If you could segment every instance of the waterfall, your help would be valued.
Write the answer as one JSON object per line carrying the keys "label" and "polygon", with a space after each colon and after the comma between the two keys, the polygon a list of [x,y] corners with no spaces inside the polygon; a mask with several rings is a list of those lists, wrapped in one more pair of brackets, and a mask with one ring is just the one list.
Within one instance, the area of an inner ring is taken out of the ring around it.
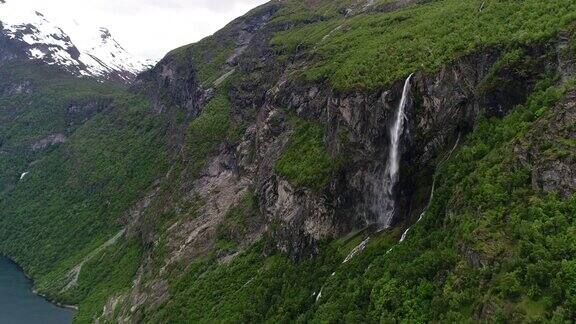
{"label": "waterfall", "polygon": [[395,122],[390,131],[390,149],[389,153],[387,171],[389,182],[388,190],[390,194],[398,181],[398,175],[400,159],[399,146],[404,129],[404,125],[406,118],[405,109],[409,98],[408,97],[410,89],[410,81],[412,77],[412,73],[406,80],[403,90],[401,101],[399,105]]}
{"label": "waterfall", "polygon": [[375,196],[375,200],[373,208],[378,216],[378,223],[381,228],[389,228],[395,210],[394,189],[397,184],[399,179],[400,157],[400,144],[404,130],[404,126],[406,119],[405,109],[408,104],[411,87],[410,83],[413,73],[405,80],[401,99],[395,116],[394,123],[390,129],[390,143],[388,159],[383,179],[380,182],[377,186]]}

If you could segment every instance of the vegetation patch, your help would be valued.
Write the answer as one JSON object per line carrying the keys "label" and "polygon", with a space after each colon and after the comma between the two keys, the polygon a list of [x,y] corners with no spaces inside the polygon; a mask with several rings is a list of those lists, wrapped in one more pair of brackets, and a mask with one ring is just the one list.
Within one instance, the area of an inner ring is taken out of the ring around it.
{"label": "vegetation patch", "polygon": [[534,0],[519,1],[479,0],[438,0],[415,6],[410,6],[398,11],[385,13],[371,12],[346,18],[342,15],[329,15],[321,19],[312,20],[276,34],[271,43],[280,53],[308,52],[313,59],[313,65],[302,73],[310,81],[327,80],[336,88],[341,90],[356,89],[373,89],[387,85],[417,70],[433,71],[460,56],[488,47],[506,47],[549,40],[576,20],[576,3],[571,0],[548,1]]}
{"label": "vegetation patch", "polygon": [[[36,287],[40,292],[69,303],[81,304],[79,315],[91,318],[90,312],[100,308],[105,296],[129,285],[135,264],[139,264],[139,248],[136,242],[111,246],[83,266],[78,286],[64,292],[63,282],[73,268],[82,262],[84,258],[122,229],[121,219],[158,176],[166,171],[167,165],[163,133],[166,121],[160,116],[149,114],[150,105],[147,100],[128,92],[120,86],[76,78],[48,67],[18,64],[3,67],[2,71],[14,71],[6,78],[0,78],[2,84],[18,83],[23,80],[32,82],[32,92],[0,98],[0,119],[11,123],[0,122],[0,135],[4,148],[19,159],[19,164],[10,164],[0,175],[9,184],[0,194],[0,252],[14,258],[36,281]],[[31,151],[30,144],[52,133],[63,133],[68,137],[66,142],[42,151]],[[84,114],[79,124],[70,125],[73,114]],[[29,172],[22,180],[18,175],[23,172]],[[102,109],[97,105],[106,102]]]}
{"label": "vegetation patch", "polygon": [[324,126],[314,122],[304,120],[296,117],[292,117],[291,122],[293,126],[293,132],[290,138],[288,145],[275,165],[275,171],[280,175],[289,180],[291,184],[297,187],[305,187],[317,190],[324,188],[328,183],[337,166],[334,160],[327,152],[324,141]]}
{"label": "vegetation patch", "polygon": [[74,293],[65,299],[79,305],[79,310],[75,316],[75,321],[79,323],[89,323],[93,321],[95,315],[100,315],[108,298],[112,296],[127,292],[132,286],[133,281],[141,262],[142,252],[139,243],[135,239],[126,240],[121,238],[122,241],[118,242],[114,245],[110,246],[93,259],[84,264],[79,278],[78,287],[72,291]]}
{"label": "vegetation patch", "polygon": [[[207,258],[191,264],[186,274],[180,278],[174,278],[170,285],[170,291],[173,298],[157,313],[150,317],[151,322],[169,322],[173,323],[190,322],[309,322],[312,318],[309,310],[315,308],[317,296],[322,289],[323,282],[333,277],[332,273],[342,267],[342,262],[349,252],[349,246],[344,241],[338,240],[331,243],[322,243],[320,257],[295,263],[282,253],[277,252],[264,257],[262,251],[267,242],[261,242],[237,257],[231,263],[218,264],[214,258]],[[366,252],[371,254],[379,250],[387,250],[392,243],[390,236],[383,236],[374,240]],[[345,264],[351,271],[362,269],[362,265]]]}
{"label": "vegetation patch", "polygon": [[235,128],[230,118],[231,110],[230,103],[227,92],[228,87],[223,87],[218,89],[213,98],[208,102],[199,116],[190,123],[188,137],[188,148],[190,161],[191,165],[190,169],[193,177],[197,177],[206,163],[206,159],[227,139],[235,134]]}
{"label": "vegetation patch", "polygon": [[233,250],[235,246],[243,241],[246,237],[246,235],[255,222],[258,222],[261,216],[258,207],[258,202],[255,196],[251,193],[247,193],[238,204],[230,209],[226,215],[223,221],[218,227],[217,232],[218,243],[219,247],[225,250]]}
{"label": "vegetation patch", "polygon": [[[44,150],[33,151],[31,148],[34,143],[54,134],[62,134],[67,136],[80,126],[84,120],[90,117],[99,111],[115,97],[121,96],[124,90],[119,86],[99,83],[93,80],[71,77],[62,72],[39,65],[28,65],[21,63],[15,62],[3,66],[0,72],[0,145],[6,154],[0,154],[0,193],[12,186],[20,177],[22,173],[27,171],[27,164],[38,159],[42,155]],[[15,84],[28,90],[20,93],[11,91]],[[80,109],[76,112],[70,113],[66,110],[74,103]],[[89,108],[81,109],[89,104]]]}

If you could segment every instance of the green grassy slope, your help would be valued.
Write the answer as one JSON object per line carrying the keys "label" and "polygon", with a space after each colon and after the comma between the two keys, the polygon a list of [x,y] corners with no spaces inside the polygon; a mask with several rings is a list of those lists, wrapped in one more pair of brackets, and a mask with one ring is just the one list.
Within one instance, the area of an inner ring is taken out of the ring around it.
{"label": "green grassy slope", "polygon": [[[85,79],[76,79],[67,77],[63,74],[55,74],[54,69],[42,66],[16,62],[9,65],[4,65],[0,71],[0,143],[4,154],[0,154],[0,192],[4,191],[11,184],[20,177],[21,173],[26,171],[26,164],[35,160],[38,155],[30,149],[33,143],[38,141],[49,135],[59,133],[66,134],[74,131],[82,123],[68,118],[67,113],[68,106],[73,103],[81,104],[91,101],[104,106],[110,98],[122,91],[119,85],[101,84]],[[26,84],[32,89],[32,93],[14,93],[10,89],[15,85]],[[90,115],[79,113],[78,118],[90,117]],[[33,91],[38,87],[42,91]]]}
{"label": "green grassy slope", "polygon": [[320,190],[327,185],[336,167],[336,163],[328,153],[325,147],[323,136],[324,136],[324,128],[322,124],[311,122],[295,117],[291,118],[294,129],[287,147],[278,161],[275,166],[275,170],[278,174],[287,179],[296,187],[305,187],[313,189]]}
{"label": "green grassy slope", "polygon": [[[306,312],[314,303],[322,285],[339,266],[350,250],[359,242],[357,237],[350,239],[345,239],[323,244],[321,257],[296,263],[279,252],[265,257],[261,254],[266,242],[258,244],[228,264],[218,264],[216,257],[208,257],[191,265],[188,273],[181,277],[175,277],[169,285],[173,298],[156,314],[149,319],[153,322],[168,322],[173,323],[196,322],[290,322],[307,320],[309,316]],[[390,235],[385,235],[375,240],[371,247],[365,253],[372,255],[380,250],[386,250],[393,244]]]}
{"label": "green grassy slope", "polygon": [[[139,261],[140,248],[138,242],[126,243],[123,237],[115,245],[100,252],[83,265],[77,285],[69,289],[64,289],[69,271],[89,254],[120,231],[123,226],[121,219],[158,176],[163,173],[167,165],[163,149],[163,118],[151,115],[147,100],[129,93],[118,85],[97,83],[89,80],[75,78],[48,68],[27,64],[2,67],[2,83],[28,81],[33,84],[33,93],[13,96],[3,96],[0,100],[0,117],[4,121],[0,127],[0,136],[3,140],[3,164],[0,175],[5,188],[0,197],[0,253],[7,254],[25,268],[28,273],[36,279],[36,285],[39,290],[63,302],[81,305],[78,317],[91,317],[96,310],[101,311],[103,299],[118,289],[128,287]],[[68,142],[34,153],[30,148],[31,143],[52,133],[65,133]],[[73,124],[68,109],[72,102],[80,107],[91,102],[103,105],[102,109],[95,111]],[[21,172],[30,172],[24,179],[18,180]]]}
{"label": "green grassy slope", "polygon": [[291,1],[277,16],[280,21],[300,22],[295,27],[279,33],[272,39],[272,43],[280,54],[290,55],[297,51],[306,53],[312,61],[302,72],[306,79],[314,81],[327,79],[335,88],[343,90],[356,89],[373,89],[390,83],[416,70],[432,71],[460,56],[491,46],[516,46],[549,39],[576,19],[576,2],[569,0],[548,1],[532,0],[523,1],[477,0],[435,0],[422,5],[410,6],[398,11],[381,13],[370,12],[346,18],[333,9],[329,10],[335,4],[320,1],[320,5],[309,7],[302,5],[302,1]]}

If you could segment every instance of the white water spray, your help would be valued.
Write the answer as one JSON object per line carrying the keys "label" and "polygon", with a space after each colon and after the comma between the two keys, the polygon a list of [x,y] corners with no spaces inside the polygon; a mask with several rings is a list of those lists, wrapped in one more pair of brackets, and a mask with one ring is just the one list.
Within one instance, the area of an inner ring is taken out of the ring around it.
{"label": "white water spray", "polygon": [[412,73],[406,80],[403,89],[402,96],[395,118],[394,123],[390,129],[390,144],[388,160],[383,179],[376,189],[375,200],[373,208],[378,215],[378,223],[382,229],[389,227],[395,210],[394,189],[397,184],[399,179],[400,157],[400,145],[404,129],[406,118],[405,110],[408,104],[411,86],[410,82],[413,75]]}
{"label": "white water spray", "polygon": [[368,237],[364,240],[357,246],[351,251],[342,263],[346,263],[352,259],[355,255],[361,252],[365,249],[367,245],[370,240],[370,237]]}
{"label": "white water spray", "polygon": [[410,81],[412,77],[412,73],[406,80],[404,86],[401,101],[398,110],[395,122],[390,132],[391,140],[391,145],[388,162],[387,171],[390,181],[391,186],[389,186],[390,191],[395,184],[397,183],[398,179],[399,164],[400,160],[399,148],[401,137],[404,131],[404,125],[406,118],[405,109],[409,98],[408,97],[410,89]]}

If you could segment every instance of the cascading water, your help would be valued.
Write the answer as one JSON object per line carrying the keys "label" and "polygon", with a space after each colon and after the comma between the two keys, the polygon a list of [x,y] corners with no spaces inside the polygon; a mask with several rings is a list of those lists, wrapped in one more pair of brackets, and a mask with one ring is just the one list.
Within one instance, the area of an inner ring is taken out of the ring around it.
{"label": "cascading water", "polygon": [[[380,230],[390,227],[395,208],[394,189],[397,184],[399,179],[400,159],[400,145],[404,129],[404,125],[407,117],[406,116],[405,110],[409,102],[409,96],[411,88],[410,82],[414,74],[410,74],[404,84],[402,95],[396,114],[393,125],[390,129],[390,146],[386,168],[382,178],[377,183],[374,189],[373,211],[378,215],[378,224]],[[371,237],[368,237],[351,251],[343,262],[346,263],[359,253],[365,249]],[[322,294],[322,288],[316,299],[317,302]],[[393,248],[390,248],[387,253],[391,252]]]}
{"label": "cascading water", "polygon": [[373,205],[373,210],[378,216],[378,223],[381,228],[388,228],[392,220],[395,208],[394,189],[397,184],[399,179],[400,157],[400,145],[403,133],[406,116],[405,109],[408,104],[411,86],[410,82],[413,75],[412,73],[406,80],[403,88],[402,97],[398,107],[394,122],[390,130],[390,146],[387,164],[383,178],[376,187],[375,198]]}

